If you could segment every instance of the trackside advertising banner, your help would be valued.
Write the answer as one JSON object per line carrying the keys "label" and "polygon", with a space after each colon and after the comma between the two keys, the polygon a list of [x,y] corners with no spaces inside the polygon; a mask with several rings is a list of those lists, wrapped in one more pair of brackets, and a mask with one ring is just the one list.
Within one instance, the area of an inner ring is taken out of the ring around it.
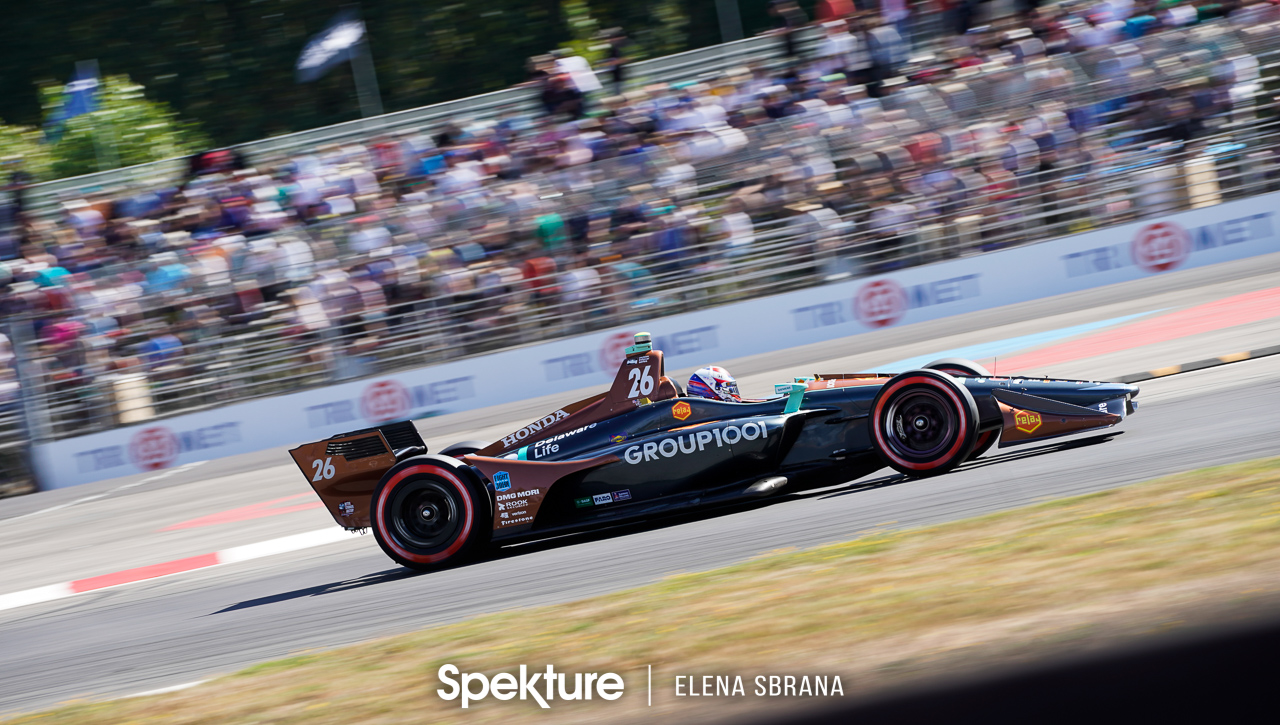
{"label": "trackside advertising banner", "polygon": [[312,440],[389,421],[455,412],[610,383],[634,331],[650,330],[671,371],[853,335],[889,326],[904,325],[1279,251],[1276,211],[1280,198],[1276,193],[1042,243],[764,298],[384,376],[330,386],[38,445],[35,454],[42,487],[57,488]]}

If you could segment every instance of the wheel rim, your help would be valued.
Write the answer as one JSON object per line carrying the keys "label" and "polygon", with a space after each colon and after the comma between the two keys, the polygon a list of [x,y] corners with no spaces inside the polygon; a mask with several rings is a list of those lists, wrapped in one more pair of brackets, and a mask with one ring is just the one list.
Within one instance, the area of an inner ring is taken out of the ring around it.
{"label": "wheel rim", "polygon": [[900,456],[927,460],[953,443],[958,427],[957,417],[954,410],[941,395],[926,389],[908,391],[891,403],[886,416],[888,442]]}
{"label": "wheel rim", "polygon": [[448,544],[456,538],[462,521],[460,504],[445,486],[435,481],[424,480],[406,482],[393,495],[390,507],[394,535],[402,545],[420,550],[435,549]]}

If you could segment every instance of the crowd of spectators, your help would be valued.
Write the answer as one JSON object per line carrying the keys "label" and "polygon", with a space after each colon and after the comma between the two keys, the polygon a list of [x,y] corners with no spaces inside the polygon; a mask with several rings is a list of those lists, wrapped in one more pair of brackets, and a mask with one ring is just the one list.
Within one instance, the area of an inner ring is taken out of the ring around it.
{"label": "crowd of spectators", "polygon": [[[283,368],[312,366],[330,379],[372,373],[381,365],[421,365],[427,340],[456,354],[635,319],[668,303],[696,305],[789,284],[806,284],[1083,229],[1137,213],[1129,199],[1092,196],[1087,180],[1116,167],[1118,155],[1208,134],[1231,107],[1244,70],[1200,75],[1178,86],[1129,90],[1103,103],[1073,103],[1072,84],[1109,77],[1109,65],[1088,78],[1056,59],[1225,15],[1270,22],[1270,6],[1121,0],[1026,7],[1017,20],[974,27],[975,5],[967,0],[942,3],[950,33],[931,43],[909,36],[908,5],[889,2],[870,14],[847,2],[819,2],[818,42],[802,54],[794,32],[809,21],[792,1],[773,3],[786,62],[746,66],[690,83],[625,85],[626,36],[610,30],[607,68],[598,74],[580,57],[564,52],[531,59],[529,84],[542,113],[323,146],[291,158],[244,159],[229,149],[195,156],[185,180],[121,197],[68,198],[58,220],[22,216],[0,268],[0,314],[7,320],[35,318],[29,334],[51,392],[83,396],[122,373],[147,375],[152,385],[239,366],[235,351],[251,343],[291,349]],[[9,340],[0,338],[0,396],[15,396]],[[378,357],[407,339],[415,343],[412,359]],[[1124,69],[1127,58],[1113,53],[1107,62]]]}

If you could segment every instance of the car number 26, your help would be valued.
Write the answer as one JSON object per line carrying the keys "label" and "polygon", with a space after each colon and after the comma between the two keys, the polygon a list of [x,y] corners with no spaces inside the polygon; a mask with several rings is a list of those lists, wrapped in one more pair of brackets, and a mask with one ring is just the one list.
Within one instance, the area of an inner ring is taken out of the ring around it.
{"label": "car number 26", "polygon": [[335,476],[336,471],[332,463],[332,457],[328,457],[322,461],[318,459],[313,460],[312,464],[315,474],[311,480],[314,482],[331,479]]}
{"label": "car number 26", "polygon": [[655,385],[655,381],[651,374],[651,366],[645,366],[642,370],[637,367],[629,369],[628,378],[632,383],[628,398],[635,398],[641,396],[647,396],[652,393]]}

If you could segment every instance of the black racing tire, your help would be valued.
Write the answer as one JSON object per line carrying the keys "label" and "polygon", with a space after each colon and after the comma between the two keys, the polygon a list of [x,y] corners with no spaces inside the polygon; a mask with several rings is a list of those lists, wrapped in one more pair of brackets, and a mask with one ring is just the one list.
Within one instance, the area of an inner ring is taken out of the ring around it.
{"label": "black racing tire", "polygon": [[464,562],[485,548],[492,534],[492,506],[487,492],[468,467],[447,458],[433,456],[409,459],[388,471],[374,490],[371,502],[371,526],[377,543],[390,558],[405,567],[422,571],[436,570]]}
{"label": "black racing tire", "polygon": [[882,386],[873,402],[870,420],[871,436],[874,448],[886,464],[900,472],[913,477],[938,475],[954,469],[968,458],[978,439],[978,409],[972,394],[946,372],[922,369],[905,372],[892,378]]}
{"label": "black racing tire", "polygon": [[439,454],[456,458],[461,456],[475,453],[489,445],[489,442],[474,440],[454,443],[443,449]]}
{"label": "black racing tire", "polygon": [[922,369],[940,370],[954,376],[958,375],[974,377],[992,377],[992,374],[986,368],[971,360],[959,358],[944,358],[928,363]]}
{"label": "black racing tire", "polygon": [[[959,375],[974,377],[992,377],[992,373],[977,363],[967,359],[957,358],[943,358],[924,365],[924,369],[940,370],[954,376]],[[998,426],[980,433],[974,448],[966,460],[972,460],[981,456],[995,444],[999,437],[1002,428]]]}

